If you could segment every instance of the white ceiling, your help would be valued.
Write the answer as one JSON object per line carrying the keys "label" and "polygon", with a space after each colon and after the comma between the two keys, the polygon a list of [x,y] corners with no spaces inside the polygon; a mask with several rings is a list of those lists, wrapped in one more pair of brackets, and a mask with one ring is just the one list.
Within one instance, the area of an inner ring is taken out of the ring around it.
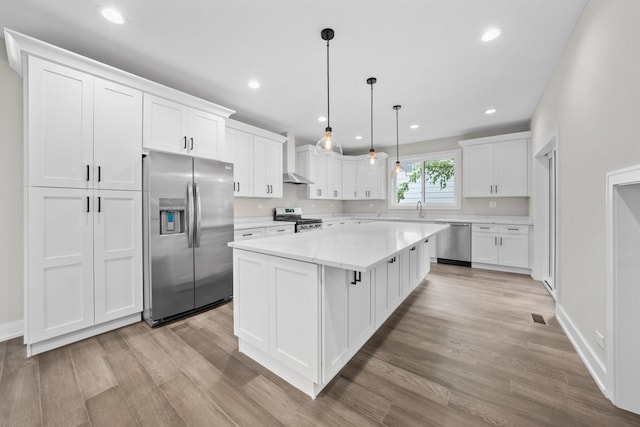
{"label": "white ceiling", "polygon": [[[394,145],[396,137],[394,104],[400,104],[400,143],[408,143],[503,128],[528,122],[587,0],[331,0],[319,1],[291,0],[188,0],[0,0],[0,26],[6,27],[236,110],[234,118],[278,132],[290,131],[299,141],[316,142],[327,125],[316,120],[326,113],[326,45],[319,34],[326,26],[335,29],[335,37],[331,42],[331,126],[346,151],[366,150],[370,140],[370,90],[365,80],[372,75],[379,80],[374,87],[374,145]],[[102,6],[116,6],[125,16],[126,24],[119,26],[105,21],[98,12]],[[490,43],[480,42],[482,32],[493,25],[502,28],[502,36]],[[261,89],[250,89],[247,84],[253,77],[261,82]],[[496,107],[497,113],[488,117],[483,112]],[[419,129],[409,130],[409,124],[419,124]]]}

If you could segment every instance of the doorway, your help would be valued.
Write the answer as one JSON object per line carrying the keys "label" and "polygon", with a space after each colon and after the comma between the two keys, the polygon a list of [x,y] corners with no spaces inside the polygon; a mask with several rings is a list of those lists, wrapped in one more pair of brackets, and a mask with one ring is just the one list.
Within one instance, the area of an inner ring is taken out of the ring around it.
{"label": "doorway", "polygon": [[538,254],[534,260],[534,278],[541,281],[554,299],[558,299],[560,290],[559,281],[557,276],[559,235],[558,219],[559,215],[558,198],[558,143],[557,130],[555,130],[545,144],[535,153],[534,172],[535,170],[534,193],[536,203],[534,215],[535,253]]}
{"label": "doorway", "polygon": [[640,342],[637,329],[640,322],[640,282],[640,165],[638,167],[608,174],[607,179],[607,339],[607,385],[609,397],[616,406],[635,413],[640,413],[640,363]]}

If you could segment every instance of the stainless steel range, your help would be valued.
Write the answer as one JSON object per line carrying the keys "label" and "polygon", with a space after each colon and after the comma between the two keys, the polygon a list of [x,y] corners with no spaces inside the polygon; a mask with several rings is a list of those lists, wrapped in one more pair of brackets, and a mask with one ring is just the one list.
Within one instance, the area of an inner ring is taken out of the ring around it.
{"label": "stainless steel range", "polygon": [[302,218],[302,212],[301,208],[275,208],[274,213],[274,221],[286,221],[295,222],[295,233],[314,231],[322,228],[322,220],[320,219]]}

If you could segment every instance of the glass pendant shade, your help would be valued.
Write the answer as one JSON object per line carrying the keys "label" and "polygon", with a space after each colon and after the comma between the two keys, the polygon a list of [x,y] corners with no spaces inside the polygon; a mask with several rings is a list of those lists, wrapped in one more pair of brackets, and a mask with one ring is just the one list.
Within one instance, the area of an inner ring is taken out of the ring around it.
{"label": "glass pendant shade", "polygon": [[371,146],[369,152],[369,158],[361,163],[361,169],[366,172],[376,172],[382,170],[384,166],[381,159],[375,154],[375,150],[373,147],[373,86],[378,80],[374,77],[369,77],[366,82],[370,85],[371,89]]}
{"label": "glass pendant shade", "polygon": [[330,123],[330,101],[329,58],[329,42],[334,36],[334,29],[326,28],[321,31],[321,38],[327,42],[327,96],[327,125],[324,136],[317,141],[315,148],[315,154],[318,155],[338,154],[342,155],[343,151],[342,146],[334,140]]}
{"label": "glass pendant shade", "polygon": [[325,155],[329,154],[334,153],[342,155],[343,151],[342,146],[334,140],[331,128],[329,127],[325,129],[325,135],[318,140],[315,147],[315,153],[321,155]]}

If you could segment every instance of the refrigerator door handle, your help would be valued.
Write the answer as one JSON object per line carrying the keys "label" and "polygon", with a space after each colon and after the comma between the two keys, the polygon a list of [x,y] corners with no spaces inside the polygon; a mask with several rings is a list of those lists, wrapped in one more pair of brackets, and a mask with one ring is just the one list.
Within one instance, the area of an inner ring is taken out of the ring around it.
{"label": "refrigerator door handle", "polygon": [[187,186],[187,202],[186,206],[187,212],[187,227],[188,247],[191,248],[193,247],[194,222],[193,187],[190,182]]}
{"label": "refrigerator door handle", "polygon": [[195,183],[195,196],[194,200],[195,204],[195,229],[194,236],[195,240],[194,247],[200,247],[201,223],[201,201],[200,188],[198,184],[199,183]]}

